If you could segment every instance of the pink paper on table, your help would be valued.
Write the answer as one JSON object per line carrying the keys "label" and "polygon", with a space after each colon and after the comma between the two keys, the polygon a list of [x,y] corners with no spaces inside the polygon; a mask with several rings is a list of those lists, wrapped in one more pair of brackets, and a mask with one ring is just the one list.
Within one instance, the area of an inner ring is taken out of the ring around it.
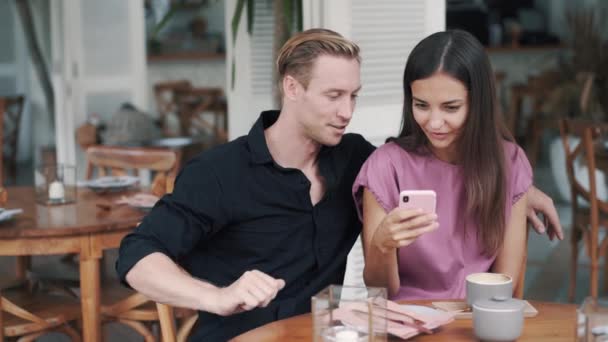
{"label": "pink paper on table", "polygon": [[[375,330],[381,330],[378,326],[382,326],[386,323],[386,329],[389,334],[405,339],[412,337],[423,331],[428,332],[453,321],[453,314],[437,310],[433,315],[423,314],[407,310],[400,305],[390,301],[386,301],[386,308],[380,306],[374,305],[372,309],[374,317],[371,323],[375,325]],[[369,323],[368,318],[369,307],[367,303],[363,302],[343,302],[338,309],[333,310],[334,319],[340,319],[344,324],[356,327],[358,329],[367,333]],[[425,330],[415,326],[420,324]]]}

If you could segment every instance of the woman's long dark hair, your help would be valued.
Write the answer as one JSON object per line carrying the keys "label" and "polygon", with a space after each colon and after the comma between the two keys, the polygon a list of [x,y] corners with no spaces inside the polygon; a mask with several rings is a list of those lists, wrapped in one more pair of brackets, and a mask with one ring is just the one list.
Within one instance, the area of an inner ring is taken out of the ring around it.
{"label": "woman's long dark hair", "polygon": [[429,141],[420,127],[414,119],[411,86],[414,81],[427,78],[440,71],[462,82],[468,90],[468,99],[469,111],[462,131],[457,141],[457,152],[459,156],[459,163],[463,169],[464,181],[467,205],[467,213],[477,218],[479,229],[478,233],[486,253],[493,254],[501,247],[506,227],[505,208],[507,193],[505,162],[503,144],[504,139],[512,140],[498,114],[493,71],[483,47],[471,34],[460,30],[450,30],[432,34],[417,44],[408,58],[403,77],[404,99],[402,125],[402,129],[398,137],[390,139],[409,152],[420,153],[421,148],[429,145]]}

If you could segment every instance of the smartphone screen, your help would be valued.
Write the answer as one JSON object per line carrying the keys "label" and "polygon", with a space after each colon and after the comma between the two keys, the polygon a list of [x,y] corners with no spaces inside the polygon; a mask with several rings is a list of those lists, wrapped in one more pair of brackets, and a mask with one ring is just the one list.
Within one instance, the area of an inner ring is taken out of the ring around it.
{"label": "smartphone screen", "polygon": [[417,209],[421,209],[427,213],[435,213],[436,207],[436,193],[432,190],[405,190],[400,193],[399,198],[399,206],[405,208]]}

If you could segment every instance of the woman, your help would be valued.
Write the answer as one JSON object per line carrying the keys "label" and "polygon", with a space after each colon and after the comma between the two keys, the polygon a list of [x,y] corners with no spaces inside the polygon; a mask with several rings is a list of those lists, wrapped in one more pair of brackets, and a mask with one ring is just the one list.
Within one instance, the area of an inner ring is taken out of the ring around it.
{"label": "woman", "polygon": [[[487,55],[479,42],[467,32],[455,30],[432,34],[420,42],[409,55],[403,78],[404,93],[403,126],[401,133],[373,153],[363,166],[353,186],[353,194],[363,221],[363,242],[366,263],[364,277],[367,285],[388,287],[390,297],[394,299],[418,299],[465,298],[465,277],[470,273],[491,271],[510,275],[516,285],[524,257],[526,232],[526,193],[532,182],[532,171],[523,151],[510,140],[497,115],[493,73]],[[399,193],[404,190],[434,190],[438,196],[436,214],[398,208]]]}

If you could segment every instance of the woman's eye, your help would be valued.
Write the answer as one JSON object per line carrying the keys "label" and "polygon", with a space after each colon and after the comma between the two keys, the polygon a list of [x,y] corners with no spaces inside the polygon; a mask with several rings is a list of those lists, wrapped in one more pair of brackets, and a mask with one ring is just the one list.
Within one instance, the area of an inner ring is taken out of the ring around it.
{"label": "woman's eye", "polygon": [[447,106],[446,109],[448,111],[453,112],[457,111],[460,107],[456,106]]}
{"label": "woman's eye", "polygon": [[416,103],[415,106],[416,108],[423,109],[427,108],[428,107],[424,104],[420,103]]}

